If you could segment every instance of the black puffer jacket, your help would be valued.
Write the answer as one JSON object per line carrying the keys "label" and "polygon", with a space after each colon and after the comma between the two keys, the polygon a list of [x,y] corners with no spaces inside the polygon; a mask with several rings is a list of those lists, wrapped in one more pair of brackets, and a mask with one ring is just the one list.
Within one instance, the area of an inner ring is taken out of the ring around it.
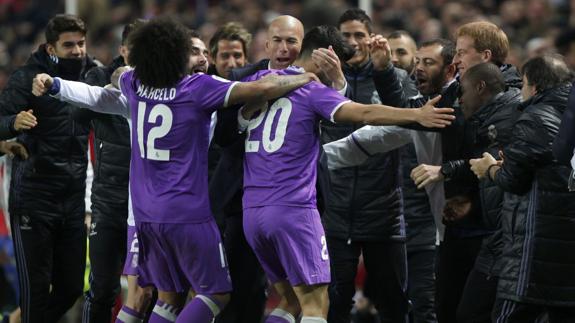
{"label": "black puffer jacket", "polygon": [[481,218],[483,226],[487,234],[484,239],[482,247],[477,258],[475,268],[486,275],[498,276],[499,269],[496,263],[500,258],[502,245],[500,226],[500,218],[503,200],[503,190],[489,181],[478,181],[470,169],[469,159],[480,158],[485,151],[497,157],[500,150],[510,143],[513,126],[519,115],[518,105],[521,101],[521,91],[516,88],[511,88],[507,91],[496,95],[492,100],[482,107],[466,121],[464,141],[463,159],[449,162],[453,168],[452,179],[465,178],[479,200],[477,210],[481,212]]}
{"label": "black puffer jacket", "polygon": [[[16,70],[11,76],[6,87],[0,96],[0,115],[6,117],[0,125],[0,135],[5,136],[17,136],[17,140],[25,146],[31,156],[26,160],[14,159],[10,192],[10,209],[19,211],[34,210],[48,217],[60,215],[61,210],[54,210],[52,206],[54,201],[44,201],[49,196],[61,196],[63,200],[72,195],[77,196],[79,203],[83,204],[87,162],[87,139],[89,127],[73,120],[72,115],[77,108],[48,96],[35,97],[31,92],[32,80],[37,73],[46,73],[72,80],[81,80],[87,70],[96,65],[87,57],[84,62],[82,72],[74,77],[59,70],[59,65],[50,60],[43,44],[28,60],[24,66]],[[16,113],[29,109],[33,109],[38,122],[37,126],[20,134],[14,131],[13,124]]]}
{"label": "black puffer jacket", "polygon": [[[340,239],[364,241],[401,240],[405,238],[402,202],[401,197],[401,176],[398,150],[387,153],[378,154],[369,158],[365,163],[360,166],[340,169],[329,171],[330,181],[330,188],[323,217],[324,227],[328,236]],[[348,85],[348,97],[357,102],[371,104],[379,101],[375,87],[374,78],[379,72],[375,71],[372,62],[370,61],[358,68],[348,66],[344,66],[344,72]],[[359,124],[336,124],[322,120],[321,125],[321,139],[323,144],[337,140],[347,136],[363,125]],[[395,69],[406,78],[408,73]]]}
{"label": "black puffer jacket", "polygon": [[[129,128],[127,120],[122,116],[98,113],[85,109],[80,109],[76,115],[77,120],[87,121],[91,120],[94,130],[94,144],[96,159],[94,167],[94,177],[91,196],[93,207],[103,214],[125,219],[127,215],[129,172],[131,146]],[[119,67],[124,66],[124,61],[122,57],[117,57],[108,67],[96,67],[87,72],[85,82],[89,84],[102,87],[110,83],[111,74]],[[125,210],[125,212],[119,212],[118,209]]]}
{"label": "black puffer jacket", "polygon": [[523,302],[555,306],[575,307],[575,192],[567,192],[567,181],[570,171],[569,167],[557,163],[552,154],[552,143],[558,132],[561,117],[566,108],[566,104],[571,84],[542,92],[522,104],[519,108],[523,111],[514,127],[511,142],[504,150],[505,159],[501,169],[494,175],[494,182],[506,192],[502,216],[503,244],[503,265],[499,280],[498,297]]}

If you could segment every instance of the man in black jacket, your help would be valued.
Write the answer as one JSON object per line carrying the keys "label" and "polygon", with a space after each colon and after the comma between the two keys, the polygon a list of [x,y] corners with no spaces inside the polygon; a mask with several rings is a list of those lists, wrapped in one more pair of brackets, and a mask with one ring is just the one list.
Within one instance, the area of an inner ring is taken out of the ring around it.
{"label": "man in black jacket", "polygon": [[[456,313],[469,274],[478,261],[489,266],[491,257],[478,257],[483,239],[492,232],[484,226],[477,187],[468,176],[457,176],[457,161],[465,158],[465,134],[466,125],[461,108],[456,110],[457,119],[451,126],[441,131],[443,165],[419,165],[412,173],[412,177],[418,186],[422,187],[432,182],[443,181],[447,203],[446,226],[445,235],[439,247],[437,269],[436,304],[438,320],[442,322],[457,322]],[[461,78],[470,67],[481,63],[490,62],[499,67],[508,88],[520,88],[522,83],[516,68],[504,63],[509,50],[509,43],[506,35],[499,27],[491,23],[483,21],[464,24],[457,30],[456,53],[454,60]],[[455,82],[453,89],[459,89],[459,82]],[[455,211],[466,210],[465,212],[451,212]]]}
{"label": "man in black jacket", "polygon": [[[92,215],[89,236],[90,245],[89,256],[91,265],[90,280],[90,290],[86,292],[83,315],[83,322],[108,323],[111,319],[111,309],[120,290],[120,277],[126,256],[128,208],[128,189],[131,143],[128,123],[125,118],[116,115],[104,114],[82,109],[75,112],[76,120],[86,123],[91,121],[94,131],[94,142],[96,159],[91,193]],[[116,69],[126,65],[129,50],[126,42],[129,35],[142,21],[137,21],[125,26],[122,33],[121,45],[119,49],[120,54],[109,66],[92,68],[86,75],[85,83],[103,87],[110,84],[112,75]],[[135,279],[128,273],[124,273],[128,275],[129,285],[128,299],[125,304],[129,309],[123,308],[119,315],[125,317],[137,317],[137,313],[144,313],[150,301],[149,290],[145,293],[141,290],[136,291]],[[134,239],[130,237],[130,242]]]}
{"label": "man in black jacket", "polygon": [[[371,296],[384,322],[406,322],[408,309],[406,266],[405,231],[401,198],[399,154],[396,150],[389,153],[375,155],[361,166],[330,171],[329,176],[331,181],[326,206],[322,219],[326,233],[328,249],[331,262],[332,280],[329,292],[330,297],[329,322],[349,322],[352,299],[355,293],[355,279],[359,257],[362,252],[371,287]],[[371,20],[363,10],[351,8],[340,17],[339,28],[347,42],[356,50],[356,54],[342,67],[348,84],[346,96],[358,103],[374,103],[379,101],[373,79],[382,72],[370,59]],[[343,138],[363,125],[351,124],[339,124],[324,121],[320,123],[322,144]],[[391,65],[382,68],[393,72],[395,68]]]}
{"label": "man in black jacket", "polygon": [[[247,242],[243,232],[241,199],[242,195],[243,171],[242,163],[243,139],[236,138],[238,134],[237,127],[237,109],[228,110],[222,109],[217,112],[217,121],[214,133],[214,139],[211,144],[208,158],[209,166],[209,191],[211,207],[218,224],[221,229],[233,286],[229,303],[215,319],[219,323],[260,322],[263,316],[266,298],[265,292],[266,282],[263,271]],[[243,26],[235,22],[230,22],[219,28],[210,40],[210,53],[213,63],[209,68],[208,73],[233,80],[238,80],[237,76],[232,75],[234,70],[241,69],[247,64],[247,57],[252,35]],[[231,144],[226,141],[228,136],[232,137]],[[235,154],[240,151],[240,155]]]}
{"label": "man in black jacket", "polygon": [[568,192],[567,183],[571,169],[553,159],[552,143],[557,134],[562,115],[566,109],[572,78],[571,73],[562,58],[555,56],[544,56],[531,59],[522,68],[523,80],[522,96],[524,101],[519,108],[522,112],[513,128],[510,143],[504,147],[499,161],[486,151],[481,159],[471,160],[472,169],[479,178],[492,182],[506,193],[503,203],[502,224],[503,243],[502,268],[499,279],[496,305],[493,314],[493,322],[534,322],[543,314],[549,314],[549,322],[575,322],[575,276],[572,271],[575,266],[575,192]]}
{"label": "man in black jacket", "polygon": [[495,300],[500,267],[501,247],[500,220],[503,197],[503,191],[496,186],[486,182],[478,183],[471,171],[468,163],[468,159],[480,157],[485,150],[497,155],[499,149],[509,144],[511,136],[511,130],[519,114],[518,106],[520,102],[520,90],[516,88],[510,88],[506,91],[505,81],[502,74],[497,66],[491,63],[480,63],[469,68],[461,79],[460,86],[461,95],[459,100],[466,122],[462,159],[455,161],[450,161],[453,166],[452,180],[465,179],[473,189],[472,193],[479,202],[483,226],[490,233],[483,238],[482,245],[473,268],[469,274],[457,312],[457,321],[461,323],[487,323],[491,322],[491,313]]}
{"label": "man in black jacket", "polygon": [[87,70],[96,65],[86,54],[85,38],[86,30],[84,22],[75,16],[57,15],[49,21],[45,31],[46,41],[29,59],[26,65],[16,70],[10,78],[6,87],[0,96],[0,115],[14,119],[18,113],[32,109],[37,119],[37,125],[31,129],[19,132],[14,127],[14,121],[0,124],[0,133],[10,132],[28,150],[30,158],[23,160],[15,157],[12,172],[9,206],[19,277],[22,322],[56,322],[71,307],[82,292],[86,253],[86,232],[84,224],[85,207],[84,201],[87,159],[87,144],[88,126],[74,121],[71,116],[77,108],[47,96],[36,98],[30,92],[33,77],[40,72],[70,80],[82,80]]}

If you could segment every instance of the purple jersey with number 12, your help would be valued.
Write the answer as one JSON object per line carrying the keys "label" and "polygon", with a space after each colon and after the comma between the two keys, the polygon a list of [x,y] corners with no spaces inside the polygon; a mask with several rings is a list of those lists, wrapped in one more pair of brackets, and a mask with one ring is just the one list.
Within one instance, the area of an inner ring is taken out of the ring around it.
{"label": "purple jersey with number 12", "polygon": [[[276,100],[250,122],[245,145],[244,189],[243,208],[277,205],[316,208],[316,191],[317,161],[319,153],[319,119],[332,120],[337,109],[350,100],[336,91],[317,82],[311,82],[300,88],[289,93],[285,96]],[[248,81],[257,80],[272,72],[282,75],[301,73],[296,67],[278,71],[263,70],[243,80]]]}
{"label": "purple jersey with number 12", "polygon": [[219,107],[225,106],[234,84],[224,79],[199,73],[185,77],[172,88],[156,89],[142,85],[132,70],[122,74],[119,82],[122,93],[126,96],[130,109],[132,148],[130,174],[130,189],[133,206],[134,218],[137,223],[147,222],[156,223],[202,223],[212,219],[208,195],[207,161],[209,141],[209,129],[211,114]]}

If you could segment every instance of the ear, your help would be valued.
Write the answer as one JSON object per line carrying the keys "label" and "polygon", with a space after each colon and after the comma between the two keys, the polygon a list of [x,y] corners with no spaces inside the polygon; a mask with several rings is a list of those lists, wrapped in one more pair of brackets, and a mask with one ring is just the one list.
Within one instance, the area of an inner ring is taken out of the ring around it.
{"label": "ear", "polygon": [[492,57],[492,53],[491,50],[487,49],[482,52],[482,57],[485,63],[491,61]]}
{"label": "ear", "polygon": [[476,84],[476,86],[478,93],[480,96],[484,94],[486,90],[486,83],[483,79]]}
{"label": "ear", "polygon": [[457,67],[455,63],[451,63],[445,67],[446,71],[446,77],[447,79],[451,79],[451,78],[455,77],[455,75],[457,71]]}
{"label": "ear", "polygon": [[46,43],[46,50],[49,55],[56,55],[56,51],[54,45],[50,44],[51,43]]}
{"label": "ear", "polygon": [[265,52],[268,53],[269,56],[270,41],[268,40],[266,40],[265,45]]}

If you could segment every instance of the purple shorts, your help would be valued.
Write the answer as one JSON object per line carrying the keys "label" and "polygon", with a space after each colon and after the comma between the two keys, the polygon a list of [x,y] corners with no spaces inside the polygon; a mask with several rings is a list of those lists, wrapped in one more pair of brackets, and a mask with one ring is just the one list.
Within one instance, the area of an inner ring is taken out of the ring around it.
{"label": "purple shorts", "polygon": [[123,271],[123,275],[127,275],[136,276],[138,275],[138,239],[135,226],[128,225],[127,238],[127,249],[126,258]]}
{"label": "purple shorts", "polygon": [[270,281],[274,283],[284,280],[289,281],[292,286],[303,285],[325,284],[330,282],[330,266],[324,230],[317,209],[285,206],[265,206],[244,209],[244,218],[243,223],[246,239],[252,248]]}
{"label": "purple shorts", "polygon": [[139,282],[141,286],[154,285],[159,291],[186,292],[191,288],[198,294],[214,294],[231,292],[232,287],[223,245],[221,241],[220,234],[214,220],[203,223],[191,224],[186,223],[182,224],[136,223],[139,242],[139,260],[138,264]]}

